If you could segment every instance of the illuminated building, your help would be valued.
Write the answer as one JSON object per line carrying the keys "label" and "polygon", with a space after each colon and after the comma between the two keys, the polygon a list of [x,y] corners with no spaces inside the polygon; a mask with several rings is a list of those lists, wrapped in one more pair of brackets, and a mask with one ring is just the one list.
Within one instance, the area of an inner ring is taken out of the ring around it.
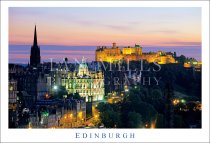
{"label": "illuminated building", "polygon": [[193,69],[197,72],[201,72],[202,64],[202,62],[200,61],[196,62],[198,61],[187,61],[189,62],[185,62],[184,65],[185,68],[195,68]]}
{"label": "illuminated building", "polygon": [[104,76],[102,72],[103,71],[90,71],[89,72],[88,67],[83,57],[82,62],[83,63],[80,63],[77,70],[73,72],[69,71],[66,76],[62,77],[61,81],[62,86],[66,86],[65,87],[68,92],[68,94],[73,93],[80,93],[78,94],[82,97],[86,97],[86,101],[90,100],[90,98],[90,97],[92,98],[91,100],[94,101],[99,101],[104,99]]}
{"label": "illuminated building", "polygon": [[17,81],[13,80],[10,80],[9,83],[9,103],[14,104],[18,103],[17,102],[17,92],[18,94],[17,87]]}
{"label": "illuminated building", "polygon": [[129,47],[123,47],[122,50],[118,47],[117,48],[116,43],[113,43],[113,46],[110,48],[108,48],[104,46],[98,46],[96,50],[95,56],[97,61],[113,62],[121,60],[130,61],[137,61],[142,59],[148,61],[149,63],[154,62],[156,62],[160,64],[175,63],[175,60],[172,53],[168,53],[160,51],[156,52],[144,53],[142,52],[142,48],[140,45],[136,45],[133,47],[127,46]]}
{"label": "illuminated building", "polygon": [[70,99],[65,99],[64,101],[53,99],[44,100],[40,100],[36,102],[36,113],[30,116],[30,120],[31,126],[36,128],[37,127],[49,128],[58,127],[65,128],[78,127],[82,125],[83,125],[86,120],[86,105],[85,98],[78,99],[68,98]]}
{"label": "illuminated building", "polygon": [[18,101],[17,92],[18,94],[17,87],[17,81],[16,81],[12,79],[13,80],[9,80],[9,126],[13,128],[16,126],[17,126],[17,122],[15,121],[17,121],[18,111],[18,104],[17,99]]}
{"label": "illuminated building", "polygon": [[37,86],[36,84],[37,88],[37,100],[44,100],[42,99],[47,98],[48,94],[50,93],[51,85],[51,81],[50,76],[49,74],[39,73],[37,81]]}

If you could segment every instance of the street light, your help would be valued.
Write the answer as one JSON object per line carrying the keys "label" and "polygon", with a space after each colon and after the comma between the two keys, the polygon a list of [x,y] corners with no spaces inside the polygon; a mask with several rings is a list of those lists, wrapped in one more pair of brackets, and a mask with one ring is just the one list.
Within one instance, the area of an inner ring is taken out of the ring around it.
{"label": "street light", "polygon": [[55,84],[53,88],[55,90],[57,90],[58,88]]}
{"label": "street light", "polygon": [[30,123],[29,121],[28,129],[32,129],[31,121]]}
{"label": "street light", "polygon": [[181,100],[182,103],[186,103],[186,100],[182,99]]}
{"label": "street light", "polygon": [[180,100],[179,99],[175,99],[172,101],[174,106],[180,103]]}

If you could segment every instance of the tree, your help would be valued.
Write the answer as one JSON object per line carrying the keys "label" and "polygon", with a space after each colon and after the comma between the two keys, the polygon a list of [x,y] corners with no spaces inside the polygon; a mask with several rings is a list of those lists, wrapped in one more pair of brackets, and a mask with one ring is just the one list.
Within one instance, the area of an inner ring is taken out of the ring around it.
{"label": "tree", "polygon": [[153,91],[152,89],[151,96],[151,100],[155,100],[154,101],[158,100],[162,100],[163,98],[162,92],[158,89],[154,89]]}
{"label": "tree", "polygon": [[156,128],[164,128],[165,127],[164,118],[163,114],[158,114],[156,124]]}
{"label": "tree", "polygon": [[137,89],[131,89],[128,97],[128,100],[134,104],[136,104],[140,102],[141,102],[141,100],[140,91]]}
{"label": "tree", "polygon": [[132,107],[132,102],[128,101],[124,101],[121,105],[120,111],[121,123],[121,127],[123,128],[127,128],[130,126],[127,124],[128,120],[128,116],[129,112],[135,111],[133,105]]}
{"label": "tree", "polygon": [[110,128],[115,128],[120,126],[120,118],[119,113],[111,110],[108,110],[106,111],[101,114],[100,115],[101,122],[103,123],[105,127]]}
{"label": "tree", "polygon": [[136,105],[135,110],[136,112],[142,115],[143,118],[142,119],[143,122],[151,122],[155,120],[156,120],[157,115],[157,111],[155,109],[151,104],[144,102],[140,102]]}
{"label": "tree", "polygon": [[112,110],[112,109],[110,105],[110,104],[102,102],[100,103],[99,103],[97,107],[98,111],[102,113],[108,110]]}
{"label": "tree", "polygon": [[184,64],[186,61],[186,57],[183,55],[182,55],[176,59],[178,60],[178,63],[180,63]]}
{"label": "tree", "polygon": [[173,115],[174,115],[173,113],[174,109],[172,103],[172,99],[174,98],[174,94],[173,85],[170,83],[166,83],[165,88],[164,94],[165,98],[165,115],[164,113],[165,120],[165,126],[168,128],[172,128],[173,126],[173,118],[174,120]]}
{"label": "tree", "polygon": [[143,127],[142,118],[140,114],[135,112],[129,112],[128,115],[128,127],[131,128],[138,128]]}
{"label": "tree", "polygon": [[182,128],[183,122],[182,116],[178,115],[174,115],[174,128]]}
{"label": "tree", "polygon": [[100,113],[100,117],[101,121],[104,125],[104,126],[108,128],[121,127],[120,113],[119,106],[121,105],[116,104],[102,103],[104,102],[100,103],[99,102],[97,109],[98,109]]}
{"label": "tree", "polygon": [[81,95],[80,97],[79,93],[75,92],[77,93],[71,94],[73,93],[69,94],[68,95],[69,98],[77,99],[81,99]]}
{"label": "tree", "polygon": [[158,112],[158,113],[162,113],[164,109],[165,106],[164,99],[163,95],[160,89],[153,89],[148,97],[148,103],[152,104],[154,107]]}
{"label": "tree", "polygon": [[64,86],[58,86],[57,89],[53,89],[55,90],[54,93],[54,97],[58,99],[63,99],[63,96],[68,94],[68,93],[65,88]]}

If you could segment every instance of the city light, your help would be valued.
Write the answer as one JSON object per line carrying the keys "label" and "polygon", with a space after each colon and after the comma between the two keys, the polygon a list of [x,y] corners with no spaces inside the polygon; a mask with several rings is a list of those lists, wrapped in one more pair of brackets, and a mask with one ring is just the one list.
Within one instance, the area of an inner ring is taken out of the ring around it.
{"label": "city light", "polygon": [[44,112],[42,112],[42,116],[44,117],[48,117],[49,115],[50,114],[46,111]]}
{"label": "city light", "polygon": [[185,103],[187,102],[183,99],[181,99],[181,103]]}
{"label": "city light", "polygon": [[71,119],[73,116],[73,114],[70,114]]}
{"label": "city light", "polygon": [[29,121],[28,129],[32,129],[31,121],[30,123]]}
{"label": "city light", "polygon": [[149,128],[153,129],[156,128],[156,121],[154,121],[151,123],[151,127]]}
{"label": "city light", "polygon": [[79,118],[82,118],[83,114],[82,112],[79,112],[78,115]]}
{"label": "city light", "polygon": [[174,106],[180,103],[180,100],[179,99],[175,99],[172,101]]}
{"label": "city light", "polygon": [[48,98],[48,94],[46,92],[45,97]]}
{"label": "city light", "polygon": [[53,88],[55,90],[57,90],[58,88],[55,84]]}

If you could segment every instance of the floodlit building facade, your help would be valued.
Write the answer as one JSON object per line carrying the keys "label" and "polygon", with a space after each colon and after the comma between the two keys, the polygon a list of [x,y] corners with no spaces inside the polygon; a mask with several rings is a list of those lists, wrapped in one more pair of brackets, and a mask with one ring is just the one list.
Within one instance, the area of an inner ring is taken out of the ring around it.
{"label": "floodlit building facade", "polygon": [[143,53],[142,48],[140,45],[136,45],[133,47],[127,46],[129,47],[124,47],[121,49],[115,45],[117,44],[115,43],[112,44],[114,45],[110,48],[108,48],[104,46],[98,46],[96,50],[95,55],[96,61],[99,61],[112,62],[110,63],[121,60],[130,61],[146,60],[147,61],[150,63],[152,62],[156,62],[160,64],[174,63],[176,62],[173,54],[160,51],[156,52]]}
{"label": "floodlit building facade", "polygon": [[104,76],[102,72],[103,71],[89,71],[88,67],[84,59],[83,58],[82,63],[80,63],[77,69],[73,72],[68,72],[67,76],[66,77],[62,77],[62,79],[61,83],[63,87],[64,85],[69,94],[79,93],[80,96],[86,98],[86,101],[92,100],[93,101],[99,101],[104,99]]}

